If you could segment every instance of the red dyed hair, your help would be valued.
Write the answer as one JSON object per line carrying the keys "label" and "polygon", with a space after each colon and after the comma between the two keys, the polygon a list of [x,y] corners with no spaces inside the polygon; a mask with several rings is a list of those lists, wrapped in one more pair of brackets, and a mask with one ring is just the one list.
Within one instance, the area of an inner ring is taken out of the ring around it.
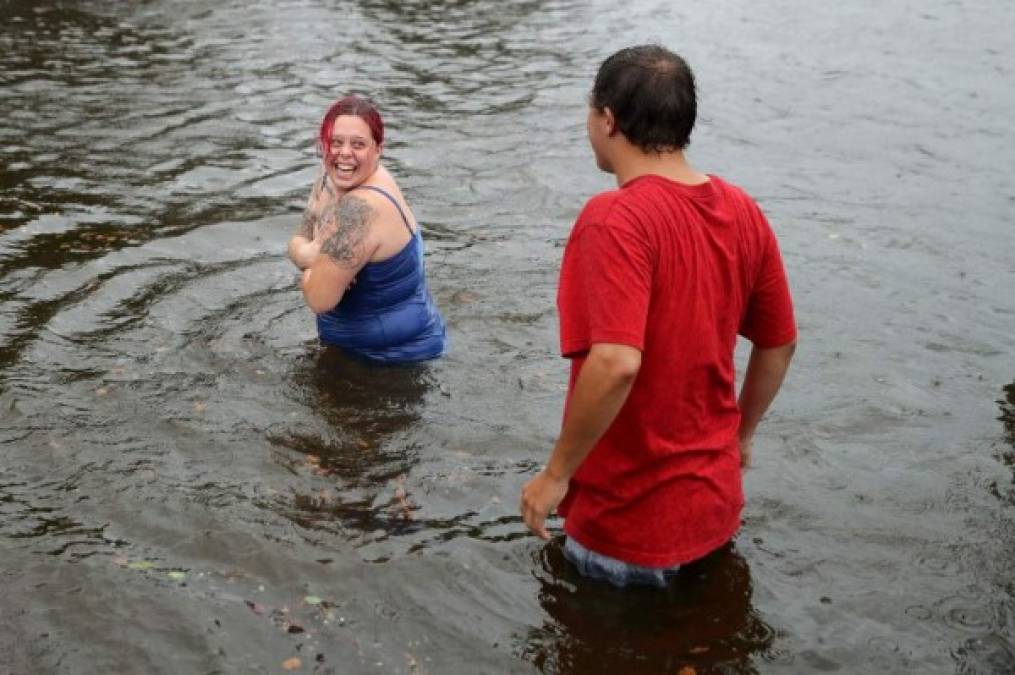
{"label": "red dyed hair", "polygon": [[347,95],[331,105],[325,114],[319,129],[319,142],[321,151],[324,156],[328,155],[330,151],[334,122],[337,117],[344,115],[354,115],[359,117],[368,125],[373,139],[379,146],[383,144],[384,126],[380,113],[370,100],[356,95]]}

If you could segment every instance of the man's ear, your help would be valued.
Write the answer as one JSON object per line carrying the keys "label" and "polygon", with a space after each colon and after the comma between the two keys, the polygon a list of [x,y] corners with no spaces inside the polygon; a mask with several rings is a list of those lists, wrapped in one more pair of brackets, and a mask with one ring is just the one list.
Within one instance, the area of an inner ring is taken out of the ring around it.
{"label": "man's ear", "polygon": [[612,111],[609,107],[604,107],[603,110],[604,122],[606,126],[607,136],[611,137],[615,135],[618,130],[615,117]]}

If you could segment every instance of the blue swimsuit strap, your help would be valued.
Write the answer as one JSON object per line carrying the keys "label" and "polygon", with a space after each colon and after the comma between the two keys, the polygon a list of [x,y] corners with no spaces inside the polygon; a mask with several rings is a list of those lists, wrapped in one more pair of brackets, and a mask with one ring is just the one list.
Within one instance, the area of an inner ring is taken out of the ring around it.
{"label": "blue swimsuit strap", "polygon": [[367,189],[372,190],[384,196],[395,206],[402,218],[411,236],[415,236],[415,234],[404,211],[396,199],[387,191],[377,186],[369,185],[359,185],[356,189]]}

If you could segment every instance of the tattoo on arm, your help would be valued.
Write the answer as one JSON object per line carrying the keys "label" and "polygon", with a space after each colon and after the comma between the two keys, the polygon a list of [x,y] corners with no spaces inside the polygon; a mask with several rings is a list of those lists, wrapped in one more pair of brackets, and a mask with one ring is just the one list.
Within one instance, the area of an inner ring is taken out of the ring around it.
{"label": "tattoo on arm", "polygon": [[311,240],[313,239],[317,223],[319,219],[312,209],[308,207],[304,213],[303,220],[296,234]]}
{"label": "tattoo on arm", "polygon": [[311,240],[315,238],[322,224],[322,213],[336,196],[326,175],[322,174],[314,183],[304,213],[302,223],[295,234]]}
{"label": "tattoo on arm", "polygon": [[336,206],[329,207],[329,210],[336,209],[337,230],[332,236],[325,240],[321,247],[321,252],[327,255],[340,267],[354,268],[360,265],[365,254],[364,243],[373,214],[373,210],[365,200],[351,195],[345,195]]}

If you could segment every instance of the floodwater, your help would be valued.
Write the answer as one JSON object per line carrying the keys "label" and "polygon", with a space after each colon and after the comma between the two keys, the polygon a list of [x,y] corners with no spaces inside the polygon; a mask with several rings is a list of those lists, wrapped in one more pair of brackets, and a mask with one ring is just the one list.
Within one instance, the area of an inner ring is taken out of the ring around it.
{"label": "floodwater", "polygon": [[[21,673],[614,673],[1012,673],[1015,669],[1015,137],[1012,130],[1015,5],[999,0],[675,3],[670,0],[237,1],[0,2],[0,672]],[[559,425],[567,365],[556,356],[555,281],[563,243],[583,200],[613,183],[595,169],[584,139],[584,99],[599,61],[618,47],[658,40],[687,55],[699,78],[701,119],[689,154],[698,167],[724,176],[757,196],[781,239],[799,314],[801,342],[790,377],[756,443],[742,531],[731,545],[686,570],[666,592],[618,591],[578,579],[563,561],[559,539],[545,545],[526,533],[515,512],[520,487],[545,459]],[[321,349],[284,252],[315,172],[314,127],[328,102],[351,89],[373,95],[387,116],[387,160],[424,226],[431,284],[454,342],[447,358],[416,368],[373,368]]]}

